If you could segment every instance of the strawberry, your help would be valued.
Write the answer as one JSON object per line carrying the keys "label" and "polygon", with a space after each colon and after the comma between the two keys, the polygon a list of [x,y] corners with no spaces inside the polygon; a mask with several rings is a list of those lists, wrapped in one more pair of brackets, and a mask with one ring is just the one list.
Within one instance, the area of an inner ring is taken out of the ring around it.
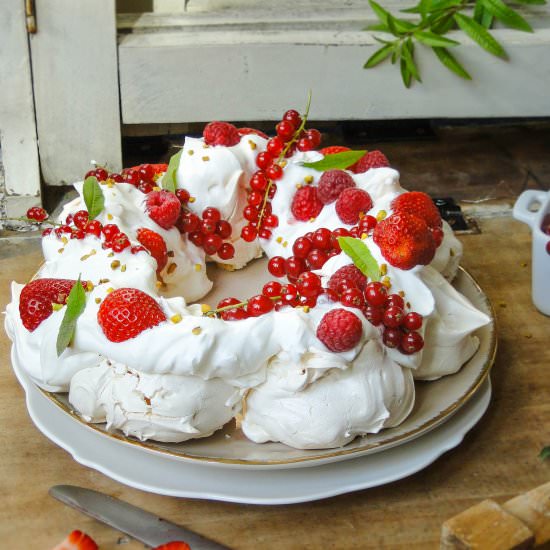
{"label": "strawberry", "polygon": [[350,151],[350,148],[344,146],[334,145],[336,146],[331,146],[325,147],[319,150],[320,153],[326,156],[327,155],[334,154],[347,151]]}
{"label": "strawberry", "polygon": [[[21,293],[19,304],[19,309],[20,317],[25,328],[32,332],[47,318],[52,314],[53,310],[52,304],[65,304],[69,294],[76,281],[67,279],[55,279],[45,278],[33,280],[24,287]],[[81,281],[85,290],[87,286],[87,281]]]}
{"label": "strawberry", "polygon": [[355,314],[347,310],[341,308],[337,308],[330,311],[323,317],[317,329],[317,338],[330,350],[334,352],[341,352],[349,350],[356,346],[360,341],[362,333],[362,322]]}
{"label": "strawberry", "polygon": [[310,186],[306,186],[298,189],[295,194],[292,202],[291,209],[292,213],[297,220],[303,221],[307,221],[313,218],[316,218],[323,208],[323,204],[318,197],[317,188]]}
{"label": "strawberry", "polygon": [[238,128],[238,134],[241,136],[252,134],[253,134],[257,135],[265,139],[269,139],[268,135],[267,135],[263,132],[257,129],[245,127],[240,127],[242,128]]}
{"label": "strawberry", "polygon": [[157,273],[159,273],[163,270],[167,263],[168,257],[166,244],[162,236],[154,231],[146,228],[140,228],[137,232],[137,239],[141,245],[145,247],[157,262]]}
{"label": "strawberry", "polygon": [[360,215],[364,214],[372,208],[373,203],[369,193],[361,189],[353,187],[344,189],[339,196],[335,206],[336,212],[342,222],[348,224],[355,224],[359,221]]}
{"label": "strawberry", "polygon": [[320,176],[318,187],[318,194],[320,201],[324,204],[328,204],[335,201],[343,190],[351,187],[355,187],[355,182],[352,177],[346,171],[334,169],[325,172]]}
{"label": "strawberry", "polygon": [[73,530],[63,541],[51,550],[98,550],[98,546],[92,538],[86,534],[78,530]]}
{"label": "strawberry", "polygon": [[181,208],[181,203],[174,194],[165,190],[149,192],[145,202],[145,207],[151,219],[157,223],[162,228],[167,230],[175,226],[180,214]]}
{"label": "strawberry", "polygon": [[158,163],[156,164],[151,164],[155,174],[163,173],[167,171],[168,165],[165,163]]}
{"label": "strawberry", "polygon": [[108,340],[112,342],[122,342],[135,337],[145,330],[166,321],[166,316],[158,304],[152,297],[140,290],[133,288],[122,288],[112,291],[101,303],[97,316],[98,322]]}
{"label": "strawberry", "polygon": [[416,216],[404,213],[395,213],[377,224],[373,234],[374,241],[380,248],[382,255],[391,265],[407,271],[418,265],[426,265],[431,262],[435,253],[436,246],[432,235],[424,220]]}
{"label": "strawberry", "polygon": [[206,125],[203,131],[203,137],[206,144],[212,146],[219,145],[228,146],[233,146],[239,143],[241,138],[237,128],[232,124],[225,122],[213,121]]}
{"label": "strawberry", "polygon": [[356,285],[358,289],[362,290],[367,282],[367,278],[353,263],[342,267],[335,272],[328,281],[327,287],[338,294],[341,293],[340,286],[344,281]]}
{"label": "strawberry", "polygon": [[425,193],[416,191],[401,194],[392,201],[391,206],[394,212],[411,214],[421,218],[425,221],[429,228],[440,228],[442,225],[441,217],[438,209],[435,205],[430,197]]}
{"label": "strawberry", "polygon": [[186,543],[182,541],[173,541],[166,543],[156,547],[152,550],[191,550],[191,547]]}
{"label": "strawberry", "polygon": [[388,167],[390,166],[389,162],[387,158],[382,152],[376,150],[367,152],[358,162],[349,168],[352,171],[357,174],[365,172],[371,168]]}

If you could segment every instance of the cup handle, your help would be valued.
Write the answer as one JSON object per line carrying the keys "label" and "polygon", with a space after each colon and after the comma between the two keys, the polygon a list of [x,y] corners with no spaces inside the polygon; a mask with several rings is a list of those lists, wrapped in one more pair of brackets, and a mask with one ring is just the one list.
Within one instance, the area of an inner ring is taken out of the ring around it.
{"label": "cup handle", "polygon": [[518,198],[513,209],[513,217],[518,220],[527,224],[532,227],[535,219],[541,210],[531,211],[530,209],[531,205],[536,202],[541,203],[541,209],[543,204],[547,199],[549,194],[545,191],[533,190],[526,190]]}

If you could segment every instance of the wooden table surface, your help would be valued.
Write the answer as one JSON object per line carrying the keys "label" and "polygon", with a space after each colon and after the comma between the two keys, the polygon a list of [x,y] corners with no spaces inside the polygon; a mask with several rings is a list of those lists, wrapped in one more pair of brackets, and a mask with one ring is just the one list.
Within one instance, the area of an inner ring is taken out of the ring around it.
{"label": "wooden table surface", "polygon": [[[97,489],[128,501],[217,540],[235,549],[362,548],[437,548],[442,521],[485,498],[492,498],[500,502],[550,480],[550,461],[543,462],[537,457],[541,448],[550,443],[550,319],[537,312],[530,300],[530,237],[527,227],[507,217],[480,221],[482,234],[461,237],[465,245],[464,267],[471,272],[491,299],[497,314],[499,345],[497,359],[492,372],[493,398],[487,413],[460,445],[417,474],[388,485],[311,503],[282,506],[257,506],[174,498],[150,494],[124,486],[93,470],[76,463],[69,454],[52,443],[35,428],[28,415],[23,392],[11,369],[9,357],[10,343],[4,334],[0,334],[0,426],[2,437],[0,456],[0,478],[4,500],[0,506],[0,539],[2,548],[49,549],[74,528],[88,532],[104,550],[119,548],[136,549],[144,546],[48,497],[48,488],[55,484],[68,483]],[[9,298],[9,281],[26,282],[41,261],[36,243],[22,239],[21,244],[0,246],[0,305],[2,309]]]}

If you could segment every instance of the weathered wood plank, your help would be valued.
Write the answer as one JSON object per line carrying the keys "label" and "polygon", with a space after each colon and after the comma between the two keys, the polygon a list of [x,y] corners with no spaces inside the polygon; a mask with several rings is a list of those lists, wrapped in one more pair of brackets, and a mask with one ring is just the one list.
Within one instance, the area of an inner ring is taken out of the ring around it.
{"label": "weathered wood plank", "polygon": [[444,68],[428,48],[417,47],[418,60],[424,79],[424,85],[415,85],[409,90],[404,89],[397,69],[388,63],[369,71],[361,68],[378,46],[370,34],[362,32],[341,32],[322,30],[290,30],[286,32],[251,31],[246,33],[226,31],[208,32],[155,32],[124,35],[120,37],[119,54],[122,117],[125,124],[206,121],[219,118],[227,120],[274,120],[289,107],[299,108],[304,104],[308,89],[313,90],[312,119],[333,120],[444,117],[502,117],[550,115],[547,87],[550,77],[550,29],[541,29],[532,35],[499,28],[493,33],[505,46],[512,60],[507,64],[484,52],[459,31],[450,35],[462,43],[457,55],[473,76],[473,82],[463,81]]}
{"label": "weathered wood plank", "polygon": [[6,214],[11,217],[21,216],[27,208],[40,203],[40,178],[37,140],[31,78],[31,70],[25,18],[24,2],[17,0],[9,0],[0,4],[0,26],[2,37],[2,46],[0,50],[0,131],[0,140],[5,176]]}
{"label": "weathered wood plank", "polygon": [[68,0],[50,0],[46,2],[36,2],[38,31],[31,39],[31,49],[37,124],[40,147],[40,158],[43,177],[48,184],[56,185],[70,183],[80,178],[89,167],[92,159],[117,171],[121,166],[121,141],[116,42],[115,0],[82,0],[75,2]]}

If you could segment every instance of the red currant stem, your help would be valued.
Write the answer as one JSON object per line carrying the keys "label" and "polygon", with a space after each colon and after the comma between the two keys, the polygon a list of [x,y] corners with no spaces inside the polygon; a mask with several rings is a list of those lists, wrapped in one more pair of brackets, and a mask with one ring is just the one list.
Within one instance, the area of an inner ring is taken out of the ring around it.
{"label": "red currant stem", "polygon": [[17,221],[30,223],[40,225],[44,224],[48,224],[54,226],[62,226],[63,224],[51,221],[52,220],[47,219],[40,221],[28,218],[24,216],[20,217],[13,218],[11,217],[1,218],[0,221]]}
{"label": "red currant stem", "polygon": [[[205,312],[203,315],[208,316],[214,316],[225,311],[238,308],[246,307],[249,303],[249,299],[239,303],[226,306]],[[277,296],[268,298],[275,301],[282,299],[282,296]]]}
{"label": "red currant stem", "polygon": [[[312,95],[312,91],[309,89],[305,113],[304,114],[300,125],[293,135],[293,137],[289,140],[280,154],[277,160],[278,163],[284,159],[291,146],[297,141],[299,136],[304,129],[308,119]],[[268,198],[273,182],[270,178],[264,195],[261,209],[258,217],[257,230],[260,231]]]}

